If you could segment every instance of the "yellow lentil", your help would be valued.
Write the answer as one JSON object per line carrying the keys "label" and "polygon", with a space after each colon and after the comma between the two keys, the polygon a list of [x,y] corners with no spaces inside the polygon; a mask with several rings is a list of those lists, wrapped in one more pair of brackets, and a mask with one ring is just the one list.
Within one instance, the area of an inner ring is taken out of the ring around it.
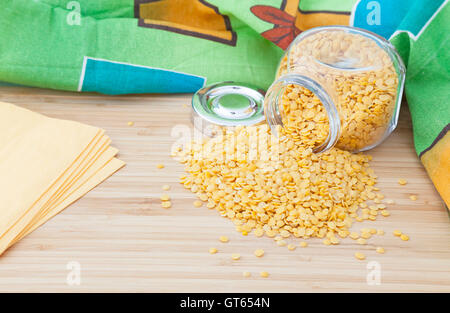
{"label": "yellow lentil", "polygon": [[346,238],[350,233],[349,231],[338,231],[338,235],[342,238]]}
{"label": "yellow lentil", "polygon": [[257,228],[259,229],[255,229],[254,232],[253,232],[256,237],[260,237],[264,235],[264,230],[261,228]]}
{"label": "yellow lentil", "polygon": [[356,240],[361,236],[356,232],[351,232],[350,234],[350,238]]}
{"label": "yellow lentil", "polygon": [[168,185],[163,185],[162,188],[165,192],[166,191],[170,190],[170,186]]}
{"label": "yellow lentil", "polygon": [[384,254],[385,253],[385,249],[381,247],[377,247],[376,250],[376,252],[380,254]]}
{"label": "yellow lentil", "polygon": [[360,239],[357,239],[358,244],[365,245],[367,243],[366,239],[362,238],[358,238]]}
{"label": "yellow lentil", "polygon": [[382,216],[386,217],[390,216],[390,212],[387,210],[382,210],[381,213]]}
{"label": "yellow lentil", "polygon": [[359,252],[356,252],[355,254],[355,258],[359,259],[360,260],[364,260],[366,258],[364,254]]}
{"label": "yellow lentil", "polygon": [[289,244],[287,247],[288,249],[292,251],[296,249],[296,246],[292,244]]}
{"label": "yellow lentil", "polygon": [[219,239],[220,242],[225,243],[229,242],[229,238],[226,236],[220,236]]}
{"label": "yellow lentil", "polygon": [[263,272],[260,272],[260,276],[264,278],[265,278],[269,277],[269,273],[265,271],[261,271]]}
{"label": "yellow lentil", "polygon": [[172,204],[171,203],[170,201],[163,201],[161,204],[162,207],[168,209],[166,208],[170,208]]}
{"label": "yellow lentil", "polygon": [[308,246],[308,243],[303,241],[301,243],[300,241],[300,245],[299,243],[300,247],[302,247],[304,248]]}
{"label": "yellow lentil", "polygon": [[278,246],[286,246],[287,245],[286,241],[282,240],[278,240],[277,243]]}
{"label": "yellow lentil", "polygon": [[401,234],[400,236],[401,240],[406,241],[410,240],[409,239],[409,236],[408,236],[405,234]]}
{"label": "yellow lentil", "polygon": [[258,249],[254,251],[254,255],[258,257],[262,257],[264,254],[264,250],[262,249]]}
{"label": "yellow lentil", "polygon": [[232,254],[231,256],[232,260],[239,260],[240,258],[240,254],[234,253],[236,254]]}
{"label": "yellow lentil", "polygon": [[417,196],[416,195],[412,195],[408,198],[410,198],[410,200],[415,201],[417,200]]}
{"label": "yellow lentil", "polygon": [[160,199],[163,201],[169,201],[170,200],[170,196],[166,194],[164,194],[160,196]]}
{"label": "yellow lentil", "polygon": [[330,240],[331,244],[336,245],[340,243],[339,239],[335,237],[331,237]]}
{"label": "yellow lentil", "polygon": [[215,254],[219,251],[215,248],[210,248],[209,251],[210,254]]}
{"label": "yellow lentil", "polygon": [[199,200],[197,200],[193,202],[193,205],[196,207],[201,207],[203,204],[203,202]]}
{"label": "yellow lentil", "polygon": [[403,233],[399,230],[394,230],[393,233],[394,236],[401,236],[402,234]]}
{"label": "yellow lentil", "polygon": [[155,166],[159,169],[161,169],[165,167],[163,164],[158,164]]}
{"label": "yellow lentil", "polygon": [[399,179],[398,182],[400,185],[406,185],[407,184],[407,180],[403,179]]}
{"label": "yellow lentil", "polygon": [[382,236],[386,233],[382,230],[380,229],[378,230],[377,231],[377,235]]}
{"label": "yellow lentil", "polygon": [[244,276],[242,277],[247,277],[245,278],[251,277],[251,273],[247,271],[244,271],[242,275]]}

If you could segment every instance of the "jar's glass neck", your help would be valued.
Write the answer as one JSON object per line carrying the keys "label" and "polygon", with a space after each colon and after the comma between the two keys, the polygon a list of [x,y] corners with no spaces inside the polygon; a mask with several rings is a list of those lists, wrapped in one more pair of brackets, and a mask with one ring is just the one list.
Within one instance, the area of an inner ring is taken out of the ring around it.
{"label": "jar's glass neck", "polygon": [[283,126],[282,117],[280,110],[280,103],[286,87],[290,85],[303,87],[314,93],[321,102],[325,109],[326,110],[329,124],[329,131],[326,140],[318,147],[314,148],[314,152],[318,153],[326,151],[332,148],[338,140],[340,135],[340,127],[341,125],[339,116],[336,105],[332,98],[322,85],[312,78],[298,74],[291,73],[279,77],[270,87],[265,97],[264,104],[264,108],[266,119],[270,127],[273,134],[278,137],[279,135],[277,127]]}

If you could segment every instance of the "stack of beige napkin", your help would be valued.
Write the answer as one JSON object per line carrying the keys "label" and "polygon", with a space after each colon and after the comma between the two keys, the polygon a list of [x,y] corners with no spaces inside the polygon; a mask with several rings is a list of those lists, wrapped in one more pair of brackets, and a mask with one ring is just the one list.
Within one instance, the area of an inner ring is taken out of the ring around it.
{"label": "stack of beige napkin", "polygon": [[111,141],[109,137],[104,134],[104,130],[75,122],[50,118],[41,115],[8,103],[0,102],[0,254],[28,234],[70,205],[122,167],[125,163],[116,158],[118,150],[110,146]]}

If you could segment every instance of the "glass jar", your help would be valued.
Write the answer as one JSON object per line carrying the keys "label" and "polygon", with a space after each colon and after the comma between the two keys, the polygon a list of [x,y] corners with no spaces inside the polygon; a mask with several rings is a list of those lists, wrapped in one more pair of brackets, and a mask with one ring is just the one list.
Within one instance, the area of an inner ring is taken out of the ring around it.
{"label": "glass jar", "polygon": [[291,136],[297,144],[310,146],[317,152],[322,152],[334,147],[353,152],[368,150],[380,144],[395,128],[397,124],[403,90],[405,74],[404,64],[393,46],[386,40],[373,33],[357,28],[341,26],[327,26],[312,29],[302,33],[292,42],[279,64],[275,81],[268,90],[264,103],[264,112],[272,133],[278,136]]}

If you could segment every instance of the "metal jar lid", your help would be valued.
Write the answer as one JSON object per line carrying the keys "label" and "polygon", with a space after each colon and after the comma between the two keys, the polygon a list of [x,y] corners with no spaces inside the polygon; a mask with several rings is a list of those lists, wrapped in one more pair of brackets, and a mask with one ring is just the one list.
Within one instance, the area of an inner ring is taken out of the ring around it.
{"label": "metal jar lid", "polygon": [[264,95],[256,88],[247,84],[233,82],[229,81],[215,84],[204,87],[196,92],[192,99],[192,119],[195,126],[205,134],[209,136],[213,136],[215,127],[249,126],[258,124],[265,120],[263,104],[264,104]]}

